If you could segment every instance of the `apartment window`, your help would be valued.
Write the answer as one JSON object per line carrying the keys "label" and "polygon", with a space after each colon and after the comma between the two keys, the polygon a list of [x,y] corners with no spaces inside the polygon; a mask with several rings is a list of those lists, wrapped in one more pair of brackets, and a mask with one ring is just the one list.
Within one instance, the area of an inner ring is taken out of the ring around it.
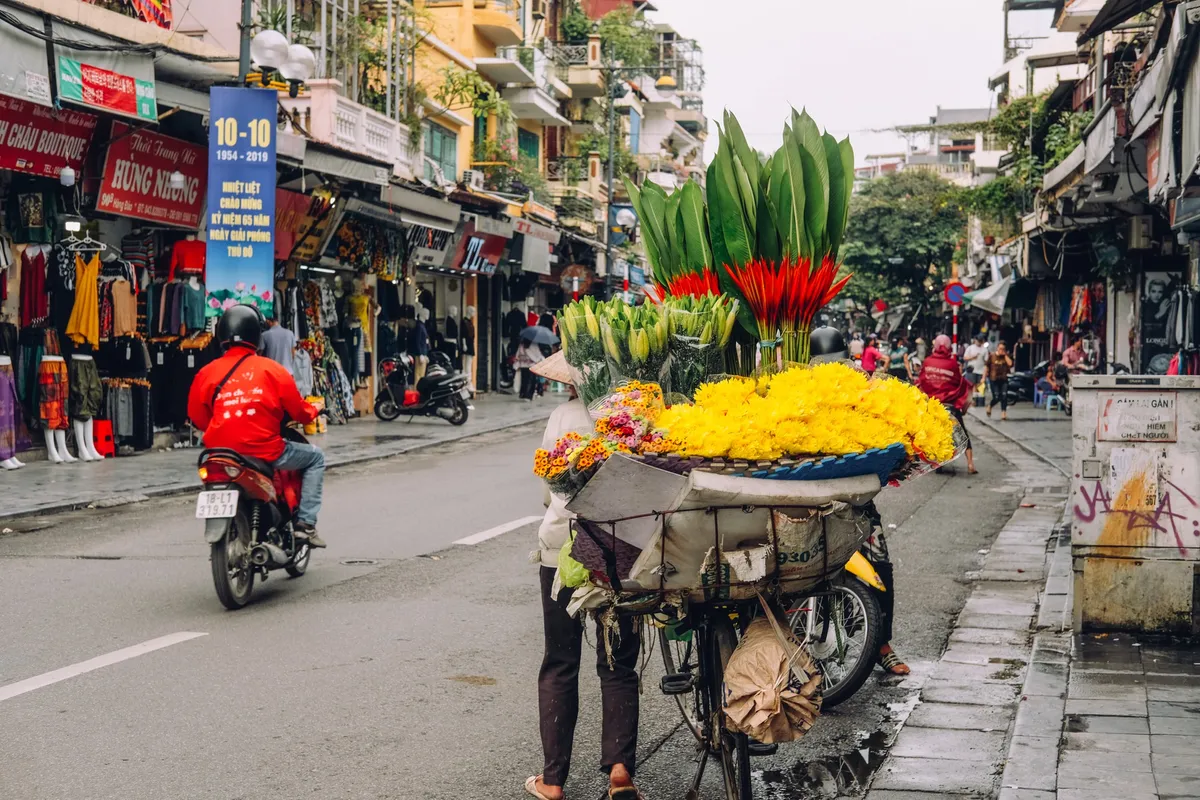
{"label": "apartment window", "polygon": [[522,129],[518,129],[518,149],[521,154],[527,156],[535,161],[539,161],[540,151],[540,144],[538,134]]}
{"label": "apartment window", "polygon": [[428,120],[424,123],[424,150],[427,160],[425,170],[425,176],[427,180],[435,180],[434,171],[430,161],[439,166],[448,181],[458,181],[457,158],[457,133]]}
{"label": "apartment window", "polygon": [[484,150],[488,137],[488,123],[486,117],[476,116],[474,119],[474,130],[473,135],[474,151],[478,160],[488,160],[483,158]]}
{"label": "apartment window", "polygon": [[640,152],[640,136],[641,118],[637,111],[631,108],[629,112],[629,148],[632,154],[636,154]]}

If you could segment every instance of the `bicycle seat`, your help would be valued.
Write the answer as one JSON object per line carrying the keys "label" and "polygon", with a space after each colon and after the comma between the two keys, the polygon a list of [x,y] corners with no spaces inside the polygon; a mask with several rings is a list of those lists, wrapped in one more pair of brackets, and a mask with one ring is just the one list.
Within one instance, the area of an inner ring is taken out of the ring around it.
{"label": "bicycle seat", "polygon": [[226,448],[213,448],[204,450],[200,455],[199,463],[202,464],[211,457],[223,457],[230,458],[270,478],[274,478],[275,468],[270,462]]}

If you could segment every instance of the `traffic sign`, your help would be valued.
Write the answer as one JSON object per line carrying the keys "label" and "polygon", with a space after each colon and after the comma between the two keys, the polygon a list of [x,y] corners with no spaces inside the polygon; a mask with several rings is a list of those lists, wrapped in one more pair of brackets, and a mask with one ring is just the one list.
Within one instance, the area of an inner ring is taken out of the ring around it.
{"label": "traffic sign", "polygon": [[952,306],[959,306],[963,304],[965,299],[966,289],[965,285],[960,282],[955,281],[947,284],[944,289],[943,295],[946,302]]}

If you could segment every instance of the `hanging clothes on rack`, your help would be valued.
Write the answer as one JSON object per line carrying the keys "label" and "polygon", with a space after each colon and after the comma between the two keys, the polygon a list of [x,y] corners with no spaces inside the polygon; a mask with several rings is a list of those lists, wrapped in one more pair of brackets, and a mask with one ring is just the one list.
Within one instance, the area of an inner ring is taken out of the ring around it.
{"label": "hanging clothes on rack", "polygon": [[98,278],[100,267],[99,254],[94,252],[85,260],[83,253],[77,252],[75,256],[76,262],[76,297],[66,331],[69,338],[77,344],[87,343],[94,348],[99,346],[99,311]]}
{"label": "hanging clothes on rack", "polygon": [[19,295],[20,307],[20,323],[22,328],[27,328],[42,324],[49,315],[49,299],[46,283],[46,248],[40,245],[31,244],[22,251]]}

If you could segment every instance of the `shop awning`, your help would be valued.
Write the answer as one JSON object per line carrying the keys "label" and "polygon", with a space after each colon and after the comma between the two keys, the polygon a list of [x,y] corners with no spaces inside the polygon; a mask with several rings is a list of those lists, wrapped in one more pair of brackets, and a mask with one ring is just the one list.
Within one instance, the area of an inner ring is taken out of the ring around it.
{"label": "shop awning", "polygon": [[1100,10],[1091,24],[1079,37],[1078,42],[1083,43],[1117,27],[1134,16],[1147,10],[1159,4],[1162,0],[1108,0],[1104,7]]}
{"label": "shop awning", "polygon": [[1012,283],[1012,278],[1009,276],[982,289],[966,293],[965,298],[965,303],[970,306],[998,315],[1003,313]]}
{"label": "shop awning", "polygon": [[462,208],[457,204],[411,190],[390,183],[381,188],[380,201],[385,206],[394,208],[403,223],[410,225],[419,225],[434,230],[453,233],[458,225]]}
{"label": "shop awning", "polygon": [[337,177],[372,185],[387,186],[393,166],[382,162],[364,158],[319,142],[308,140],[306,144],[303,165],[306,170],[333,177]]}
{"label": "shop awning", "polygon": [[160,106],[167,106],[185,110],[202,115],[208,114],[210,109],[209,94],[173,84],[160,82],[156,86],[157,101]]}
{"label": "shop awning", "polygon": [[1200,51],[1193,54],[1183,89],[1183,99],[1181,160],[1179,166],[1181,179],[1185,184],[1193,174],[1200,163]]}

